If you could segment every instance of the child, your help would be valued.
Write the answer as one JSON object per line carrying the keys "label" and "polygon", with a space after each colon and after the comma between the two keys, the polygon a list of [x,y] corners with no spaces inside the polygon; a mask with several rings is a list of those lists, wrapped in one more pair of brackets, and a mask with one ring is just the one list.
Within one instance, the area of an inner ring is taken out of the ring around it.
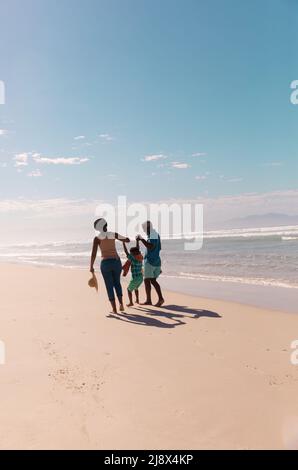
{"label": "child", "polygon": [[[129,262],[131,270],[132,276],[131,280],[129,284],[128,289],[129,304],[127,304],[127,308],[133,306],[133,299],[132,294],[134,290],[136,297],[136,302],[139,303],[139,293],[138,289],[143,281],[143,270],[142,272],[143,264],[143,257],[140,251],[139,247],[139,243],[137,241],[137,246],[130,249],[130,254],[128,251],[125,242],[123,242],[123,246]],[[127,262],[124,267],[124,275],[126,275],[128,270],[127,269]]]}

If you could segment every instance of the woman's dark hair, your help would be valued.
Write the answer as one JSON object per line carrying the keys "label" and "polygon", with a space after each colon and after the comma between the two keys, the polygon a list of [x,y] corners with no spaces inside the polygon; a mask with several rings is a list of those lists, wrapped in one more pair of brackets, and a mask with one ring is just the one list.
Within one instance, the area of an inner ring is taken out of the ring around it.
{"label": "woman's dark hair", "polygon": [[94,223],[94,229],[100,232],[106,231],[107,229],[107,221],[103,218],[98,218]]}

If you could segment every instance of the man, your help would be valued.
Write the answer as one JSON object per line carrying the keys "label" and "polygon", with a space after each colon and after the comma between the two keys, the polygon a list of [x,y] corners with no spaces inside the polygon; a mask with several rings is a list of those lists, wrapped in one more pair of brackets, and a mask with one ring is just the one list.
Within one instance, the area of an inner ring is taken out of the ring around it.
{"label": "man", "polygon": [[161,246],[161,242],[159,234],[155,231],[150,221],[146,221],[142,226],[147,235],[147,241],[139,235],[137,236],[137,240],[143,243],[146,248],[144,263],[144,278],[146,293],[146,302],[142,305],[152,305],[151,292],[151,286],[155,287],[158,297],[158,303],[154,306],[160,307],[164,304],[164,300],[159,283],[158,284],[157,279],[161,273],[161,261],[160,256]]}

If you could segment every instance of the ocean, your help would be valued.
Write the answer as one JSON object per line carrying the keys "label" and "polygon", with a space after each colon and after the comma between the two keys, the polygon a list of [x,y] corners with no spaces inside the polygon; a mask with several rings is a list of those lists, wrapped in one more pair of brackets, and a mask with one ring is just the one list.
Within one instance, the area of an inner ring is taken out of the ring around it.
{"label": "ocean", "polygon": [[[222,293],[221,297],[231,299],[226,292],[235,292],[236,286],[259,287],[266,287],[279,293],[279,297],[290,299],[291,306],[290,310],[297,310],[298,300],[298,226],[285,226],[265,228],[212,231],[205,232],[203,246],[199,251],[184,251],[184,240],[179,239],[162,241],[163,278],[168,288],[185,291],[204,296],[205,289],[209,293],[209,288],[216,285]],[[8,245],[0,247],[0,261],[22,263],[43,266],[88,269],[90,260],[91,241],[71,242],[59,242],[41,244]],[[119,254],[124,259],[122,248],[119,243]],[[243,288],[239,290],[243,299]],[[280,307],[288,308],[283,303]]]}

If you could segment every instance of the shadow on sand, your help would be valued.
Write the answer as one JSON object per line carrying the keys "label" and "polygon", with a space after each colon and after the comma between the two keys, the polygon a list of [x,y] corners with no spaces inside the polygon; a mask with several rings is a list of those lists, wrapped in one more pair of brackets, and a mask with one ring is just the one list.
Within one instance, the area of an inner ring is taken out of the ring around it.
{"label": "shadow on sand", "polygon": [[[197,319],[202,317],[217,318],[221,318],[221,315],[215,312],[207,310],[190,308],[186,306],[172,305],[167,305],[160,308],[143,306],[139,306],[134,308],[138,313],[121,313],[108,315],[108,318],[111,318],[140,325],[161,328],[171,329],[187,323],[182,319]],[[162,320],[155,317],[160,317],[171,321],[171,323],[162,321]]]}

